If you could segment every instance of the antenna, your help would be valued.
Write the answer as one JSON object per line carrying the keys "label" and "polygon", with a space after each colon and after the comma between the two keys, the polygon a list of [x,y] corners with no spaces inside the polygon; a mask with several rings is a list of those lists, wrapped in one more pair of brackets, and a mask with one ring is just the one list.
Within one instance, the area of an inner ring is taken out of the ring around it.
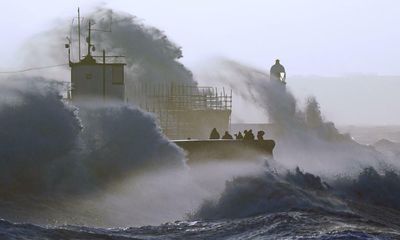
{"label": "antenna", "polygon": [[69,49],[68,50],[68,60],[70,65],[71,63],[71,39],[68,37],[66,37],[66,39],[68,43],[66,45],[65,43],[65,48]]}
{"label": "antenna", "polygon": [[88,22],[88,36],[87,41],[88,45],[87,43],[88,49],[87,56],[90,56],[91,54],[91,48],[93,45],[91,43],[91,26],[92,24],[90,19]]}
{"label": "antenna", "polygon": [[81,36],[80,21],[81,23],[80,16],[80,9],[78,6],[78,45],[79,49],[78,50],[79,54],[78,52],[79,56],[79,62],[81,59]]}
{"label": "antenna", "polygon": [[[93,31],[106,32],[111,32],[112,18],[112,16],[110,16],[110,22],[109,29],[96,29],[91,27],[97,23],[93,20],[91,19],[88,20],[88,35],[86,39],[87,45],[87,54],[80,62],[92,63],[96,63],[96,60],[93,58],[100,57],[102,56],[94,56],[93,57],[92,52],[96,51],[95,45],[91,43],[92,39],[92,33]],[[80,14],[80,10],[78,7],[78,22],[79,20],[78,27],[78,33],[80,36],[80,21],[81,23]],[[108,57],[124,57],[122,56],[105,56]],[[81,60],[80,48],[79,46],[79,53],[80,57],[79,57]],[[80,41],[79,44],[80,46]]]}

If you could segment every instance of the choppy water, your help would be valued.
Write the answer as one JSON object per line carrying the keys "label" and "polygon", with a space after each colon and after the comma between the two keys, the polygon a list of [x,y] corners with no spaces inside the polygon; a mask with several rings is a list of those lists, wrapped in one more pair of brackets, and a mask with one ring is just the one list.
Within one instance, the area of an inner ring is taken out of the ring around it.
{"label": "choppy water", "polygon": [[165,224],[157,226],[148,226],[128,228],[121,229],[117,228],[109,229],[78,226],[43,227],[27,224],[16,224],[5,221],[0,221],[0,235],[1,239],[400,239],[400,226],[398,222],[394,222],[389,216],[385,219],[389,224],[382,223],[381,221],[363,217],[355,214],[326,212],[320,211],[290,211],[286,212],[262,215],[247,218],[230,220],[206,221],[194,221],[190,222],[180,221]]}
{"label": "choppy water", "polygon": [[[187,170],[183,152],[162,134],[153,117],[131,106],[120,105],[100,106],[86,105],[80,106],[79,111],[64,103],[56,90],[31,87],[22,91],[19,87],[1,88],[0,93],[15,95],[14,101],[0,103],[0,219],[0,239],[273,239],[400,239],[400,181],[398,152],[381,143],[382,153],[370,146],[359,145],[347,136],[339,134],[332,124],[324,123],[314,100],[307,111],[308,117],[301,115],[296,118],[283,114],[282,119],[296,119],[287,122],[284,129],[289,129],[286,138],[280,139],[276,153],[280,164],[286,163],[285,168],[272,161],[259,167],[259,171],[232,178],[213,165],[197,175],[200,185],[186,183],[194,177]],[[148,213],[154,214],[167,210],[155,217],[176,216],[168,223],[158,225],[130,224],[130,220],[149,218]],[[153,180],[117,195],[121,183],[133,178],[136,183],[143,175]],[[206,191],[218,191],[218,197],[208,201]],[[346,177],[327,172],[332,169],[339,173],[353,173]],[[220,188],[212,188],[222,181],[227,183]],[[169,172],[168,177],[163,178],[160,173]],[[178,170],[187,177],[179,178]],[[239,166],[240,173],[246,169]],[[114,226],[108,228],[93,226]],[[293,168],[297,165],[305,169]]]}
{"label": "choppy water", "polygon": [[[176,221],[159,225],[121,228],[107,228],[89,227],[84,224],[76,225],[64,225],[60,224],[42,225],[15,223],[4,220],[0,220],[0,239],[400,239],[400,210],[397,194],[399,183],[399,175],[379,175],[372,169],[367,169],[355,180],[350,181],[346,187],[343,180],[338,184],[331,187],[322,182],[320,178],[311,174],[305,173],[298,170],[282,175],[268,171],[262,174],[235,178],[227,183],[226,188],[217,201],[204,202],[197,212],[187,217],[187,221]],[[367,185],[377,187],[371,191]],[[5,206],[2,202],[2,212],[5,213]],[[9,203],[10,208],[16,207],[13,203]],[[360,184],[366,184],[365,188],[360,188]],[[27,213],[20,212],[21,216]],[[350,194],[352,190],[356,194]]]}

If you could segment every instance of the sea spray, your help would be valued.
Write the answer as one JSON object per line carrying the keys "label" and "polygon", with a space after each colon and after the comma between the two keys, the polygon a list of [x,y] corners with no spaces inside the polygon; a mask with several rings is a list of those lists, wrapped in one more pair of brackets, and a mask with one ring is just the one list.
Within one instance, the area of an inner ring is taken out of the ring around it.
{"label": "sea spray", "polygon": [[[0,171],[1,200],[13,201],[16,209],[27,207],[27,214],[35,203],[28,200],[33,197],[40,206],[40,198],[58,205],[63,205],[59,201],[100,193],[105,190],[111,185],[153,169],[172,168],[185,168],[183,151],[169,141],[161,132],[154,117],[150,114],[141,111],[134,107],[121,104],[115,104],[99,106],[95,104],[82,105],[77,107],[65,102],[56,88],[46,80],[33,78],[10,78],[2,82],[1,92],[13,97],[0,103],[0,139],[1,143],[0,154]],[[24,197],[28,202],[20,201]]]}
{"label": "sea spray", "polygon": [[277,81],[270,81],[268,74],[258,69],[230,60],[223,59],[216,62],[207,72],[205,76],[215,81],[231,86],[236,94],[240,95],[250,104],[254,104],[269,117],[272,127],[268,133],[277,143],[274,152],[274,156],[277,161],[289,168],[301,167],[306,170],[316,174],[321,174],[325,176],[334,177],[338,174],[348,174],[359,173],[366,167],[372,166],[378,169],[384,169],[388,166],[400,166],[395,161],[391,161],[374,149],[360,144],[352,140],[349,135],[340,133],[332,122],[325,120],[321,112],[320,107],[315,98],[310,96],[304,109],[300,107],[290,90],[290,78],[288,78],[288,85],[284,85]]}
{"label": "sea spray", "polygon": [[[99,7],[85,15],[81,25],[81,31],[82,43],[88,34],[88,20],[90,19],[93,25],[93,29],[101,30],[92,32],[92,42],[96,50],[92,55],[99,55],[103,49],[110,55],[124,56],[121,58],[109,58],[108,61],[126,62],[125,71],[125,84],[128,89],[134,88],[134,84],[140,83],[143,84],[183,84],[189,86],[195,86],[198,84],[194,80],[191,71],[178,61],[182,56],[182,51],[180,47],[169,39],[163,31],[151,26],[146,25],[138,18],[131,14],[125,12],[117,11],[107,8]],[[72,26],[70,20],[59,19],[56,25],[34,36],[23,47],[21,53],[25,65],[30,66],[40,63],[43,65],[54,65],[54,63],[68,63],[67,52],[63,47],[66,42],[66,36],[70,37],[72,41],[71,56],[73,62],[79,62],[77,47],[78,35],[76,25]],[[65,68],[59,71],[61,74],[54,73],[52,77],[57,80],[70,81],[62,76],[68,76],[68,67],[66,64]],[[82,54],[86,56],[86,43],[82,47]],[[130,90],[127,91],[129,100],[134,97],[129,95]],[[44,74],[40,71],[35,74]]]}
{"label": "sea spray", "polygon": [[211,199],[216,200],[224,190],[225,182],[233,179],[234,177],[260,174],[262,169],[259,164],[252,162],[244,162],[235,161],[233,162],[209,162],[195,165],[191,165],[186,169],[172,168],[147,171],[144,174],[127,179],[120,184],[114,184],[108,191],[92,200],[85,201],[81,202],[81,207],[83,211],[90,209],[96,208],[96,214],[101,215],[104,222],[100,226],[110,226],[125,227],[161,224],[178,220],[186,220],[187,216],[195,212],[202,203],[204,199]]}
{"label": "sea spray", "polygon": [[89,15],[89,18],[94,19],[96,28],[105,29],[111,28],[112,34],[94,34],[94,43],[101,49],[105,49],[109,52],[124,55],[128,66],[127,76],[141,83],[155,83],[159,84],[174,83],[184,84],[193,86],[197,84],[193,79],[192,73],[182,64],[178,60],[183,54],[181,49],[166,36],[164,32],[154,27],[144,25],[137,17],[127,13],[115,11],[111,9],[103,8],[99,8]]}
{"label": "sea spray", "polygon": [[63,102],[57,90],[44,83],[45,80],[41,78],[33,78],[24,80],[13,78],[9,78],[2,81],[0,92],[2,96],[7,96],[7,98],[2,98],[0,105],[0,180],[0,191],[3,196],[11,194],[44,193],[50,191],[53,187],[49,181],[57,171],[53,169],[55,164],[59,164],[60,159],[62,159],[75,147],[79,132],[81,131],[81,125],[73,107],[68,105]]}
{"label": "sea spray", "polygon": [[353,201],[398,209],[399,198],[396,193],[400,185],[398,172],[399,163],[377,151],[372,147],[359,144],[348,135],[339,133],[332,122],[326,121],[322,115],[319,104],[314,97],[309,98],[304,109],[300,108],[295,98],[291,93],[288,87],[277,81],[270,81],[268,75],[262,71],[230,60],[222,60],[206,75],[216,81],[228,84],[251,104],[255,104],[267,114],[273,125],[270,133],[277,143],[277,147],[274,151],[274,160],[280,164],[274,164],[279,171],[271,171],[271,168],[265,168],[265,174],[242,177],[227,182],[225,190],[217,201],[205,201],[194,215],[194,219],[215,219],[248,217],[256,215],[290,211],[297,208],[303,211],[317,210],[330,211],[352,211],[348,205],[349,201]]}
{"label": "sea spray", "polygon": [[102,181],[108,182],[114,178],[120,178],[132,173],[133,171],[137,172],[154,169],[165,168],[179,168],[184,166],[184,155],[183,151],[165,137],[157,124],[154,116],[149,113],[145,113],[134,107],[122,104],[104,104],[95,103],[91,104],[78,104],[79,108],[79,116],[82,120],[84,127],[81,136],[86,148],[85,159],[88,169],[95,168],[101,176],[95,177]]}
{"label": "sea spray", "polygon": [[225,181],[237,176],[258,174],[260,168],[257,163],[206,163],[190,167],[186,166],[184,152],[165,137],[152,114],[143,112],[133,106],[119,103],[80,102],[68,102],[62,99],[58,87],[63,87],[47,79],[21,77],[2,80],[2,96],[8,95],[0,103],[0,118],[5,128],[0,127],[1,141],[10,147],[0,149],[2,169],[1,175],[0,214],[2,218],[19,222],[28,222],[44,224],[80,224],[96,226],[125,226],[155,224],[182,219],[197,208],[205,198],[216,199],[223,188]]}

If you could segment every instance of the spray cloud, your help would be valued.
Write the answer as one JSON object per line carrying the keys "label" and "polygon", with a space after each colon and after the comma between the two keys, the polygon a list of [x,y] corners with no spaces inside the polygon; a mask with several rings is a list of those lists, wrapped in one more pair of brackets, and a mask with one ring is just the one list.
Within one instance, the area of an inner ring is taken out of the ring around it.
{"label": "spray cloud", "polygon": [[386,168],[390,165],[396,166],[395,162],[389,161],[381,154],[370,147],[358,144],[348,135],[339,133],[332,122],[324,120],[318,103],[315,98],[310,97],[304,109],[300,108],[295,98],[286,86],[274,81],[270,81],[268,75],[262,71],[230,60],[221,60],[207,77],[231,86],[234,90],[251,104],[255,104],[267,114],[273,126],[270,133],[277,143],[274,155],[276,160],[287,167],[292,168],[298,166],[314,173],[332,176],[339,174],[350,174],[361,171],[366,167],[372,166],[378,169]]}

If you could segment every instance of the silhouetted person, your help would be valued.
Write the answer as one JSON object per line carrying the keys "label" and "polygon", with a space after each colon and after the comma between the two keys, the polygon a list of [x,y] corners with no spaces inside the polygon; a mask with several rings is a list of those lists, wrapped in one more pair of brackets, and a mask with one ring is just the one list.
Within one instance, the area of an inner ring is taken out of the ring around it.
{"label": "silhouetted person", "polygon": [[239,130],[238,134],[235,134],[236,139],[238,140],[242,140],[243,138],[243,136],[241,132]]}
{"label": "silhouetted person", "polygon": [[263,137],[265,133],[264,131],[258,131],[257,136],[257,140],[258,140],[260,141],[265,139]]}
{"label": "silhouetted person", "polygon": [[220,134],[218,132],[216,128],[213,128],[210,135],[210,139],[220,139]]}
{"label": "silhouetted person", "polygon": [[243,138],[244,140],[248,140],[249,136],[248,135],[248,130],[244,130]]}
{"label": "silhouetted person", "polygon": [[233,139],[232,135],[230,135],[228,131],[225,131],[225,133],[223,137],[221,138],[224,139]]}
{"label": "silhouetted person", "polygon": [[248,133],[249,134],[249,138],[250,140],[254,140],[255,138],[255,137],[253,133],[251,128]]}
{"label": "silhouetted person", "polygon": [[286,84],[285,79],[286,81],[286,74],[284,66],[280,64],[280,60],[278,59],[276,59],[275,64],[271,67],[270,72],[270,80],[273,81],[278,81],[283,83]]}
{"label": "silhouetted person", "polygon": [[247,131],[245,131],[244,140],[254,140],[255,138],[253,132],[252,134],[252,129],[251,129]]}

